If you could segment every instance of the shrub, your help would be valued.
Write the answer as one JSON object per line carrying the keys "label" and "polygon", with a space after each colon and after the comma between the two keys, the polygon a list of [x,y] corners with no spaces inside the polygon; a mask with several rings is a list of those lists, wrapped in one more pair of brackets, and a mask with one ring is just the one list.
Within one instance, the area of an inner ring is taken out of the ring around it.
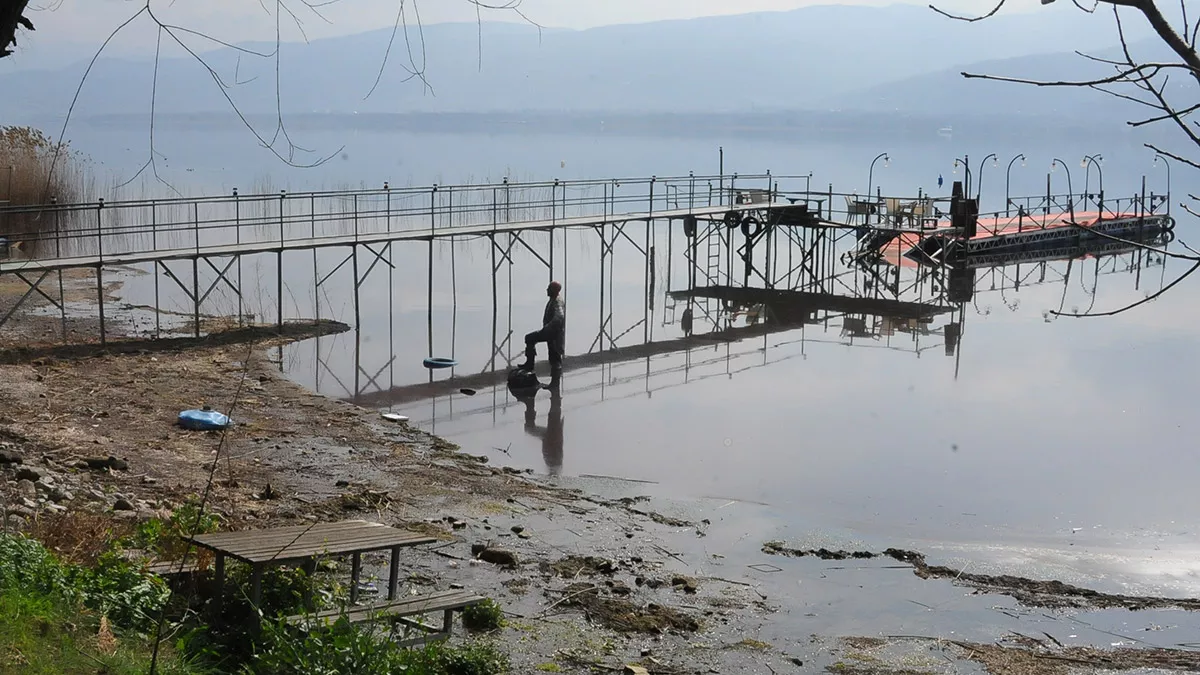
{"label": "shrub", "polygon": [[305,631],[281,622],[265,624],[253,660],[241,668],[243,675],[389,675],[396,672],[411,675],[497,675],[509,672],[510,664],[507,656],[492,645],[480,643],[452,646],[442,643],[433,643],[421,648],[406,649],[389,640],[378,627],[371,625],[354,625],[343,618],[328,626],[314,626]]}
{"label": "shrub", "polygon": [[62,563],[38,541],[20,536],[0,535],[0,590],[14,593],[54,597],[70,603],[80,603],[107,616],[118,626],[143,631],[151,626],[170,594],[162,580],[140,572],[113,552],[104,554],[93,568]]}
{"label": "shrub", "polygon": [[[106,615],[118,626],[147,627],[167,596],[159,581],[142,575],[111,552],[102,556],[95,567],[83,567],[64,563],[37,541],[23,536],[0,535],[0,672],[39,674],[107,673],[114,675],[145,673],[151,649],[146,640],[135,636],[117,637],[105,628]],[[168,649],[160,662],[164,673],[196,672]]]}
{"label": "shrub", "polygon": [[504,614],[498,603],[491,599],[486,599],[479,603],[465,608],[463,612],[463,624],[469,630],[483,632],[496,630],[504,626]]}

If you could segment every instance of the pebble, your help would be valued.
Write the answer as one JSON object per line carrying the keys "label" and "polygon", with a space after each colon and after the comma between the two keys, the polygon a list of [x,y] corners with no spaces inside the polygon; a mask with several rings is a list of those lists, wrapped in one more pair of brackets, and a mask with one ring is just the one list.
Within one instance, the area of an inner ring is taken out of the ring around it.
{"label": "pebble", "polygon": [[37,498],[37,490],[35,485],[30,479],[22,479],[17,482],[18,494],[23,498],[29,500],[33,500]]}
{"label": "pebble", "polygon": [[74,496],[70,491],[60,487],[55,487],[50,493],[49,498],[56,503],[68,502],[74,500]]}
{"label": "pebble", "polygon": [[23,466],[16,472],[16,478],[19,480],[27,480],[31,482],[38,481],[42,476],[41,472],[33,468],[25,466]]}
{"label": "pebble", "polygon": [[135,511],[135,506],[127,498],[121,497],[116,500],[113,505],[114,511]]}

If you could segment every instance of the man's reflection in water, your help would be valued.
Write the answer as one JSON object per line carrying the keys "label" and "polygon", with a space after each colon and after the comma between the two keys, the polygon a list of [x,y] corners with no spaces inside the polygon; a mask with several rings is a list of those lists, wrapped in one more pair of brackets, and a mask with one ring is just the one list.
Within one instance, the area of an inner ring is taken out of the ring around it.
{"label": "man's reflection in water", "polygon": [[562,398],[560,388],[555,386],[549,390],[550,396],[550,401],[547,421],[545,427],[538,427],[536,421],[537,413],[535,405],[536,401],[534,397],[524,398],[525,407],[525,420],[524,429],[529,435],[541,439],[543,456],[549,475],[556,476],[561,473],[563,458],[563,448],[564,438],[562,412]]}

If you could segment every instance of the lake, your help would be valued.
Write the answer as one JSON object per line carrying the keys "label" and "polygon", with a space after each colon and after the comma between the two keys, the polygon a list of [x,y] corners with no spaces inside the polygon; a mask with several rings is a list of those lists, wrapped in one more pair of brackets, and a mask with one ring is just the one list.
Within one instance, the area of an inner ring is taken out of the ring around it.
{"label": "lake", "polygon": [[[1199,592],[1195,485],[1200,478],[1189,392],[1200,368],[1193,352],[1200,336],[1195,282],[1184,282],[1159,300],[1109,318],[1059,318],[1048,311],[1108,311],[1148,297],[1191,266],[1185,261],[1128,253],[1119,256],[997,268],[978,274],[973,299],[919,327],[875,322],[863,333],[836,311],[787,330],[638,359],[567,369],[559,399],[545,391],[530,407],[499,386],[380,406],[497,463],[535,470],[567,485],[608,486],[713,509],[734,502],[724,526],[751,548],[768,539],[806,539],[945,550],[1035,577],[1101,579],[1100,585],[1168,594]],[[1105,194],[1127,196],[1142,190],[1166,192],[1168,174],[1148,150],[1124,137],[1090,141],[1031,128],[1025,138],[941,135],[933,128],[925,136],[888,139],[865,129],[861,140],[779,137],[622,137],[603,134],[321,133],[301,141],[316,148],[345,148],[321,168],[303,170],[283,167],[239,133],[171,132],[160,138],[163,176],[184,193],[370,186],[522,179],[579,179],[717,172],[722,145],[725,172],[812,175],[813,188],[849,191],[912,195],[963,178],[953,159],[968,154],[985,210],[1003,209],[1007,182],[1014,196],[1066,190],[1066,173],[1049,169],[1056,157],[1070,167],[1072,190],[1096,192],[1100,173],[1079,166],[1082,156],[1101,152]],[[453,356],[462,376],[520,357],[522,334],[539,327],[548,269],[529,251],[517,246],[511,265],[502,264],[494,297],[491,243],[476,240],[399,246],[363,283],[362,330],[284,348],[281,361],[289,377],[328,396],[342,397],[428,382],[424,356]],[[646,306],[644,257],[625,239],[615,247],[609,271],[600,270],[601,239],[592,232],[569,232],[554,242],[568,313],[568,356],[590,351],[610,310],[612,346],[680,338],[682,305],[665,294],[687,286],[679,235],[656,228],[653,309]],[[350,277],[339,271],[316,294],[311,280],[335,269],[345,252],[285,257],[287,315],[354,320]],[[125,178],[145,161],[145,132],[81,129],[73,145]],[[834,260],[828,288],[843,296],[871,293],[862,275]],[[261,288],[245,301],[269,318],[276,299]],[[151,292],[144,277],[129,282],[125,300],[139,303]],[[274,262],[264,259],[247,268],[269,290]],[[956,321],[962,328],[956,349],[947,354],[945,327]],[[1183,216],[1174,234],[1189,242],[1196,224]],[[529,236],[532,248],[548,245],[545,235]],[[430,256],[434,265],[432,294],[427,279]]]}

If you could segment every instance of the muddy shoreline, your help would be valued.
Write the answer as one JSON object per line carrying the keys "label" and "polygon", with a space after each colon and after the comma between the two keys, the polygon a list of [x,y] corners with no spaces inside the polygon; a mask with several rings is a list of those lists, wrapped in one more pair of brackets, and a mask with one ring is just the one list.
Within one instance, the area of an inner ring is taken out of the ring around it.
{"label": "muddy shoreline", "polygon": [[[147,341],[117,334],[103,347],[91,337],[88,319],[69,319],[67,346],[56,335],[60,319],[18,311],[0,336],[0,486],[4,492],[5,525],[19,527],[52,513],[87,511],[127,520],[161,515],[201,492],[212,477],[211,505],[232,529],[362,517],[423,530],[444,541],[431,549],[405,552],[409,588],[428,590],[463,585],[499,600],[511,621],[496,637],[513,653],[516,672],[617,672],[632,663],[654,673],[860,672],[865,673],[941,672],[895,653],[929,648],[913,638],[850,638],[821,634],[783,644],[777,624],[796,608],[788,596],[746,579],[703,572],[719,562],[694,544],[708,523],[659,511],[638,497],[608,498],[556,486],[538,474],[493,465],[419,429],[385,420],[376,412],[311,393],[286,378],[267,350],[316,333],[345,329],[335,324],[288,323],[280,336],[274,326],[231,328],[208,337]],[[965,584],[980,592],[1007,595],[1026,605],[1052,609],[1200,609],[1200,601],[1109,595],[1059,582],[974,574],[925,562],[925,554],[896,549],[879,553],[790,548],[769,542],[760,554],[833,560],[886,558],[904,563],[930,583]],[[1004,646],[999,633],[994,644],[960,639],[939,656],[940,663],[972,661],[995,673],[1157,668],[1184,670],[1196,667],[1195,651],[1103,650],[1051,643]],[[173,424],[178,411],[205,405],[230,412],[237,425],[226,435],[185,431]],[[0,287],[0,311],[15,299],[16,288]],[[486,549],[511,555],[481,556]]]}

